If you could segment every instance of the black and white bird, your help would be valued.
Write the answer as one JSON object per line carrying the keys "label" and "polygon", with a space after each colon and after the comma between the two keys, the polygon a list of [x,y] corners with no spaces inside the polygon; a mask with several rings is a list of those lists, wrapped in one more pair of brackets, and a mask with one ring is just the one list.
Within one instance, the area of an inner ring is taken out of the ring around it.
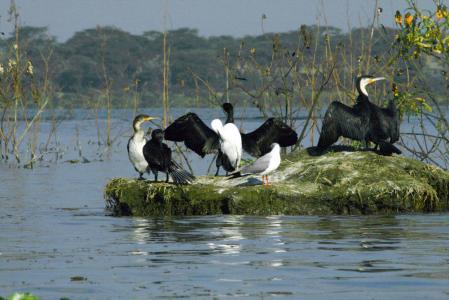
{"label": "black and white bird", "polygon": [[158,179],[158,172],[162,172],[166,173],[166,182],[170,181],[168,180],[170,175],[176,184],[190,184],[195,178],[194,176],[185,170],[183,170],[181,166],[172,159],[172,150],[163,142],[164,138],[164,131],[160,129],[156,129],[151,132],[151,139],[147,142],[143,148],[143,155],[148,165],[147,169],[153,172],[156,183]]}
{"label": "black and white bird", "polygon": [[191,149],[197,154],[202,157],[208,154],[218,152],[224,168],[228,172],[232,172],[236,170],[241,159],[242,148],[241,137],[237,127],[232,123],[223,125],[219,119],[215,119],[211,123],[212,130],[194,113],[189,113],[180,117],[167,127],[164,132],[165,139],[176,142],[184,142],[187,148]]}
{"label": "black and white bird", "polygon": [[273,143],[271,146],[271,151],[267,153],[260,157],[250,164],[245,166],[239,171],[231,175],[230,179],[244,176],[255,175],[261,175],[262,179],[263,185],[269,185],[268,175],[274,171],[278,168],[281,162],[280,149],[280,145],[277,143]]}
{"label": "black and white bird", "polygon": [[[297,134],[293,129],[278,118],[269,118],[259,127],[253,131],[248,133],[241,133],[242,142],[242,146],[245,151],[252,156],[259,157],[270,151],[273,143],[278,143],[282,147],[294,146],[298,138]],[[224,103],[222,107],[227,116],[226,123],[234,123],[234,110],[231,103]]]}
{"label": "black and white bird", "polygon": [[220,157],[222,167],[228,172],[232,172],[236,171],[239,167],[242,155],[242,141],[239,129],[237,127],[234,123],[228,123],[223,125],[220,119],[214,119],[211,123],[211,128],[215,131],[219,138],[219,159]]}
{"label": "black and white bird", "polygon": [[373,77],[368,75],[364,75],[357,78],[356,85],[359,95],[354,106],[349,106],[337,101],[332,102],[329,106],[325,114],[317,147],[322,152],[337,141],[339,137],[344,137],[364,142],[367,147],[369,142],[373,142],[380,147],[381,154],[388,155],[402,152],[392,144],[399,138],[399,120],[391,107],[391,118],[389,108],[385,109],[377,106],[369,101],[368,94],[366,87],[374,82],[386,79],[383,77]]}
{"label": "black and white bird", "polygon": [[134,132],[128,141],[127,147],[128,155],[130,161],[134,168],[139,174],[139,179],[144,181],[143,174],[147,172],[148,168],[148,164],[143,154],[143,148],[147,142],[144,131],[141,127],[142,123],[158,118],[155,117],[151,117],[147,115],[140,114],[135,117],[133,121],[133,128]]}

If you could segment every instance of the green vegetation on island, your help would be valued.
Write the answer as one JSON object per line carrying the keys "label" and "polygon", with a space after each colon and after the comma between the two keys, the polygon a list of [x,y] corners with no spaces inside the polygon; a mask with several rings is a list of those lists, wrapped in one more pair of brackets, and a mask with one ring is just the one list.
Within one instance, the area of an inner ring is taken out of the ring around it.
{"label": "green vegetation on island", "polygon": [[267,215],[275,214],[294,215],[333,214],[364,214],[447,211],[449,207],[449,172],[434,166],[400,156],[385,157],[372,152],[337,151],[328,153],[322,156],[310,156],[307,150],[293,152],[283,157],[281,166],[270,178],[271,186],[266,187],[257,181],[257,177],[246,177],[229,180],[225,177],[202,176],[192,185],[179,186],[169,183],[144,181],[132,179],[118,178],[112,179],[105,188],[104,194],[107,206],[114,215],[153,216],[230,214]]}

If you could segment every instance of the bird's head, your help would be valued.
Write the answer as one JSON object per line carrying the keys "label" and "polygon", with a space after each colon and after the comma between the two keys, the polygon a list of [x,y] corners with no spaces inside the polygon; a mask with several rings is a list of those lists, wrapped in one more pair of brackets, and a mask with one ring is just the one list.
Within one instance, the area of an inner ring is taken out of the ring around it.
{"label": "bird's head", "polygon": [[135,116],[133,123],[133,127],[134,131],[136,131],[140,130],[140,128],[141,124],[147,121],[152,121],[150,120],[158,119],[157,117],[153,117],[146,115],[142,114]]}
{"label": "bird's head", "polygon": [[233,111],[233,105],[231,103],[227,102],[225,103],[223,103],[222,107],[225,112],[229,113]]}
{"label": "bird's head", "polygon": [[162,142],[164,139],[164,134],[163,130],[159,129],[154,129],[156,130],[153,130],[151,134],[152,140],[157,140],[155,141]]}
{"label": "bird's head", "polygon": [[383,77],[374,77],[370,75],[362,75],[357,78],[357,82],[356,84],[359,94],[364,94],[362,95],[368,96],[368,94],[366,88],[369,85],[377,81],[381,80],[385,80],[385,78]]}

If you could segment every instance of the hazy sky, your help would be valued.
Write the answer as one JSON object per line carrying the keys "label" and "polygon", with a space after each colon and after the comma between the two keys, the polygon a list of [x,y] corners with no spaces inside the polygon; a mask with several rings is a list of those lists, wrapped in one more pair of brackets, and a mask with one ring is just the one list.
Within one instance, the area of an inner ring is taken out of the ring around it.
{"label": "hazy sky", "polygon": [[[74,32],[100,25],[112,25],[127,31],[138,34],[150,30],[176,29],[182,27],[198,28],[200,34],[205,36],[216,35],[226,35],[243,36],[249,34],[262,34],[261,17],[264,13],[267,17],[263,26],[265,32],[278,32],[298,29],[301,24],[312,25],[318,22],[339,27],[347,30],[348,26],[355,27],[366,25],[372,16],[376,0],[216,0],[63,0],[16,0],[20,15],[22,25],[39,26],[47,26],[51,35],[57,36],[58,40],[63,41],[72,36]],[[404,10],[407,6],[405,0],[378,0],[379,6],[383,7],[383,13],[379,22],[387,26],[393,26],[393,15],[397,9]],[[8,16],[9,0],[0,0],[0,31],[11,32],[11,25],[7,22]],[[433,0],[419,0],[419,5],[426,8],[433,8]],[[164,15],[168,16],[168,21],[164,21]]]}

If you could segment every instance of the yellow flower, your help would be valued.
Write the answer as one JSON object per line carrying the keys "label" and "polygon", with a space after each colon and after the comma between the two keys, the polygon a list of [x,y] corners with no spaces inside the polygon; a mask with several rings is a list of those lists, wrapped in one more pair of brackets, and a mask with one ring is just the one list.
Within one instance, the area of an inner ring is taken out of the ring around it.
{"label": "yellow flower", "polygon": [[18,48],[18,44],[14,43],[16,44],[13,44],[14,51],[15,50],[19,49]]}
{"label": "yellow flower", "polygon": [[256,54],[256,48],[251,48],[250,51],[251,54],[254,55]]}
{"label": "yellow flower", "polygon": [[3,75],[4,73],[4,67],[1,63],[0,65],[0,75]]}
{"label": "yellow flower", "polygon": [[446,7],[444,7],[440,5],[437,7],[436,16],[437,20],[439,21],[444,18],[447,17],[447,12]]}
{"label": "yellow flower", "polygon": [[395,22],[397,25],[401,25],[402,23],[402,17],[401,13],[397,10],[395,16]]}
{"label": "yellow flower", "polygon": [[409,14],[411,13],[406,13],[404,22],[406,26],[409,26],[407,27],[411,26],[413,19],[413,15]]}

